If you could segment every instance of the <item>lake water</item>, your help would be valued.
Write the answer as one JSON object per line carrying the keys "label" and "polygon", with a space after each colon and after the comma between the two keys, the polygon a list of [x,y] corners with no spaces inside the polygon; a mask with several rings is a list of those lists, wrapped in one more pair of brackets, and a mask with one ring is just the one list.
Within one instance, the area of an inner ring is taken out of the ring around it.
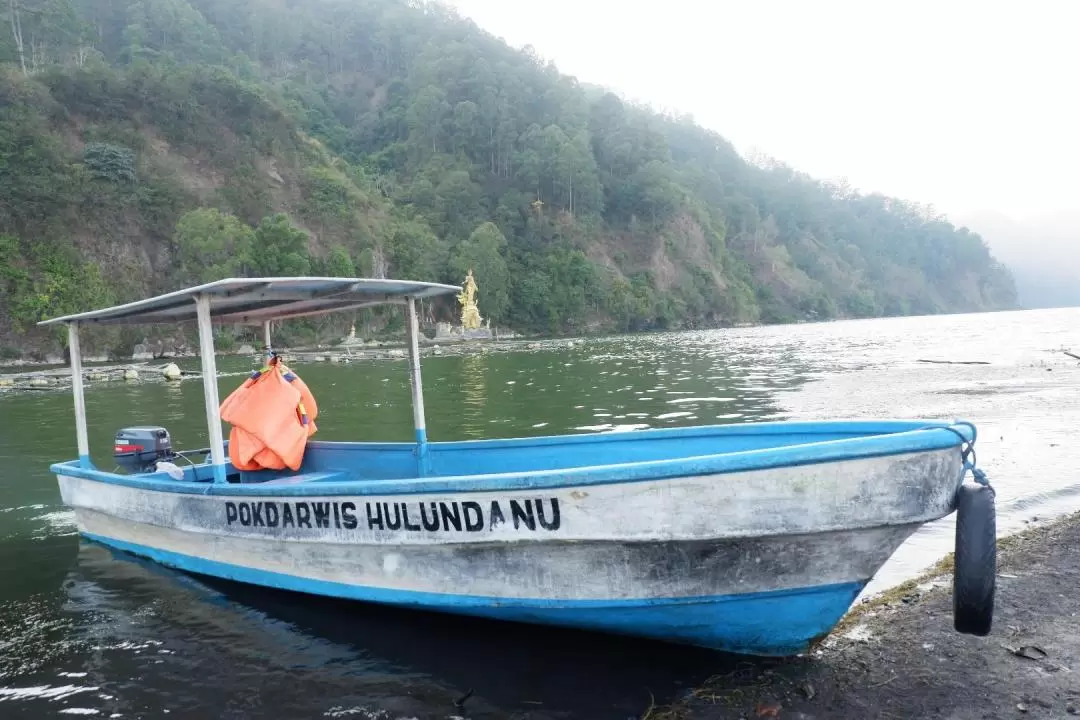
{"label": "lake water", "polygon": [[[403,718],[623,718],[639,716],[653,697],[659,703],[740,661],[664,644],[362,606],[219,582],[202,581],[80,541],[47,465],[75,456],[71,396],[65,392],[0,395],[0,719],[74,715],[133,718],[351,717],[384,720]],[[631,336],[546,344],[539,350],[424,359],[429,434],[439,440],[581,432],[633,431],[637,428],[786,419],[900,417],[973,420],[979,428],[978,459],[998,491],[998,524],[1001,535],[1079,508],[1080,365],[1061,350],[1080,351],[1080,308]],[[406,364],[398,360],[296,367],[320,401],[319,439],[409,440],[412,432]],[[94,385],[86,395],[94,460],[107,467],[115,429],[144,422],[168,426],[178,447],[206,446],[201,382]],[[868,589],[869,593],[910,577],[952,549],[953,517],[921,529],[890,561]],[[247,360],[223,359],[222,397],[240,383]],[[990,362],[985,365],[926,364],[919,359]],[[453,703],[472,690],[463,712]]]}

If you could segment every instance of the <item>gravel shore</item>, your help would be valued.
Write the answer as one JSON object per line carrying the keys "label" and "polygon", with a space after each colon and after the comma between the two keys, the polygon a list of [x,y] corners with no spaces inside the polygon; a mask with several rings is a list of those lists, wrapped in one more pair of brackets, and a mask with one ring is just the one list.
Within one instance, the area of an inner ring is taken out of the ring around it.
{"label": "gravel shore", "polygon": [[644,720],[714,720],[730,718],[848,719],[853,718],[933,718],[943,720],[988,720],[1000,718],[1065,718],[1080,715],[1080,663],[1080,513],[999,540],[996,608],[992,633],[984,638],[962,635],[953,630],[950,557],[926,574],[856,608],[835,633],[810,655],[782,660],[748,660],[733,671],[713,679],[669,706],[652,708],[643,715]]}

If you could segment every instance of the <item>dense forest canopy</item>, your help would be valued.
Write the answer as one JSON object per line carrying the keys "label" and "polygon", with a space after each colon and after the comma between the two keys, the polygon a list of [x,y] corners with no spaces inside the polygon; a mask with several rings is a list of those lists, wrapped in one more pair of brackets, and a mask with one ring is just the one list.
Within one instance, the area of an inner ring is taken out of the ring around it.
{"label": "dense forest canopy", "polygon": [[[0,0],[6,21],[0,35],[0,313],[0,331],[12,346],[41,317],[229,275],[290,274],[372,275],[459,282],[468,267],[476,271],[482,312],[497,325],[548,332],[652,329],[1004,308],[1015,305],[1013,280],[978,237],[925,207],[811,178],[777,163],[747,163],[725,139],[685,118],[659,114],[561,74],[529,49],[518,52],[437,4],[417,0]],[[428,310],[448,320],[452,306]]]}

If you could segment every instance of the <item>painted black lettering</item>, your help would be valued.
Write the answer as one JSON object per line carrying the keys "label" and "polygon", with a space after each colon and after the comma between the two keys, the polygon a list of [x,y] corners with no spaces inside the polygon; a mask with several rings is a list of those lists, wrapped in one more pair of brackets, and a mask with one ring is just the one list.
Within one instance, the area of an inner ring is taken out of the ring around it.
{"label": "painted black lettering", "polygon": [[278,527],[280,516],[276,502],[266,502],[264,507],[266,518],[266,525],[269,527]]}
{"label": "painted black lettering", "polygon": [[311,528],[311,513],[308,503],[304,502],[298,502],[296,505],[296,519],[297,527],[304,527]]}
{"label": "painted black lettering", "polygon": [[401,503],[401,509],[404,528],[409,531],[421,531],[421,526],[414,522],[410,523],[407,511],[407,503]]}
{"label": "painted black lettering", "polygon": [[340,508],[338,503],[334,502],[333,507],[334,521],[335,527],[340,529],[342,527],[341,522]]}
{"label": "painted black lettering", "polygon": [[262,513],[263,509],[263,502],[256,502],[252,503],[253,517],[253,526],[260,527],[265,526],[264,518]]}
{"label": "painted black lettering", "polygon": [[437,531],[439,528],[439,516],[437,506],[435,502],[431,502],[430,506],[433,519],[429,520],[422,503],[420,505],[421,520],[425,530],[430,531]]}
{"label": "painted black lettering", "polygon": [[396,503],[393,504],[394,514],[394,520],[390,521],[390,510],[387,503],[383,503],[383,507],[386,517],[386,526],[388,530],[400,530],[402,523],[400,511],[400,506]]}
{"label": "painted black lettering", "polygon": [[462,509],[465,515],[465,522],[466,530],[470,532],[476,532],[482,529],[484,525],[484,521],[482,509],[478,503],[472,501],[462,502]]}
{"label": "painted black lettering", "polygon": [[330,516],[330,502],[323,502],[321,503],[312,503],[316,527],[321,528],[328,528],[330,524],[329,520]]}
{"label": "painted black lettering", "polygon": [[531,503],[527,501],[524,502],[524,507],[518,500],[511,500],[510,504],[513,521],[515,529],[519,529],[523,522],[529,530],[536,530],[536,521]]}
{"label": "painted black lettering", "polygon": [[341,512],[342,524],[345,529],[351,530],[357,528],[358,522],[355,513],[356,507],[354,503],[346,501],[346,502],[341,503]]}
{"label": "painted black lettering", "polygon": [[559,529],[561,522],[559,503],[557,498],[550,498],[552,508],[550,522],[546,519],[543,500],[539,499],[533,501],[536,508],[537,515],[541,526],[546,530],[553,531]]}
{"label": "painted black lettering", "polygon": [[291,503],[287,502],[283,503],[282,522],[282,527],[295,527],[295,522]]}
{"label": "painted black lettering", "polygon": [[369,529],[373,529],[377,526],[380,530],[384,529],[384,523],[382,506],[378,503],[374,503],[374,507],[377,512],[373,517],[372,512],[373,503],[366,503],[366,510],[369,528]]}
{"label": "painted black lettering", "polygon": [[248,503],[244,502],[239,503],[238,511],[240,523],[244,526],[250,526],[252,522],[252,516],[251,509]]}
{"label": "painted black lettering", "polygon": [[225,506],[226,510],[226,516],[227,524],[230,525],[238,519],[238,514],[236,504],[233,502],[226,502]]}
{"label": "painted black lettering", "polygon": [[493,529],[497,526],[506,522],[504,514],[498,501],[494,499],[491,504],[489,523],[489,529]]}
{"label": "painted black lettering", "polygon": [[[458,504],[453,502],[449,506],[445,503],[439,503],[442,517],[442,522],[444,529],[449,530],[451,525],[458,531],[462,531],[462,527]],[[452,514],[450,509],[452,507]]]}

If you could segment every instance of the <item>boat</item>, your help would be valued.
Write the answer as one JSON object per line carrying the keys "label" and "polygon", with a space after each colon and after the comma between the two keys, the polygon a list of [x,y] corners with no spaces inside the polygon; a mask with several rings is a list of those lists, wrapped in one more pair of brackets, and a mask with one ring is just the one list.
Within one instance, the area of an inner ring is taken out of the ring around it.
{"label": "boat", "polygon": [[[782,421],[470,441],[430,441],[426,430],[417,315],[419,301],[460,292],[457,286],[412,281],[304,277],[226,279],[126,304],[43,321],[68,327],[78,458],[50,466],[84,538],[189,573],[292,591],[432,611],[633,636],[749,655],[784,656],[807,652],[831,632],[889,556],[919,527],[957,512],[953,623],[959,632],[985,636],[991,628],[996,553],[992,487],[974,463],[975,426],[968,422],[913,419],[803,422]],[[261,325],[268,354],[272,354],[271,322],[387,304],[404,307],[415,437],[410,442],[308,442],[299,469],[240,471],[229,462],[223,433],[212,327],[214,323]],[[79,330],[97,324],[197,323],[209,445],[192,454],[173,450],[165,428],[133,428],[117,434],[117,450],[149,459],[148,464],[108,471],[94,466],[89,453]],[[134,445],[129,431],[151,439]],[[181,456],[188,464],[159,464]]]}

